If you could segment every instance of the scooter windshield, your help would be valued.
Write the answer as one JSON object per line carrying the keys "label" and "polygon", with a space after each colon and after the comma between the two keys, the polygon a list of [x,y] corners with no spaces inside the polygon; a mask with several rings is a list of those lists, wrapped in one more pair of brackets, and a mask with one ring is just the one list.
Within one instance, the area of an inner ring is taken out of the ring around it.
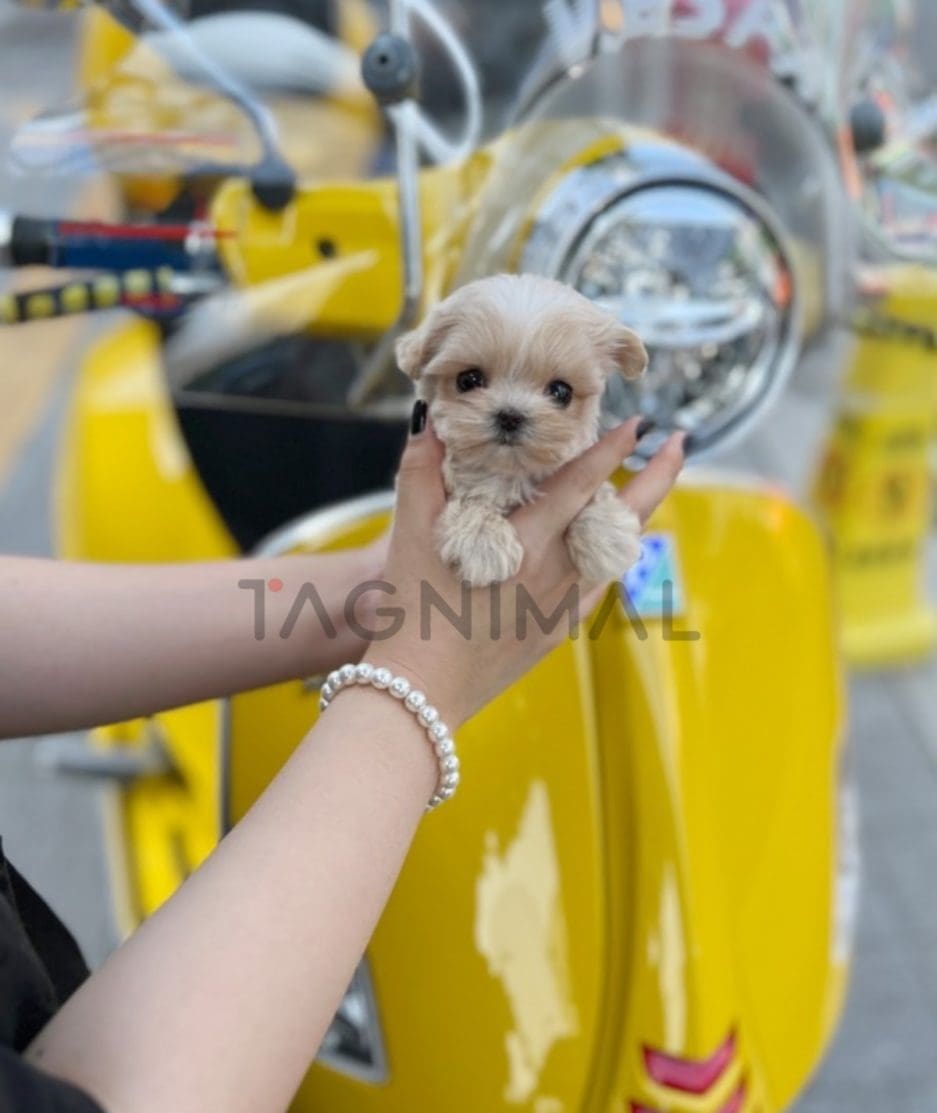
{"label": "scooter windshield", "polygon": [[[410,385],[393,371],[393,338],[454,283],[500,270],[535,270],[568,282],[640,330],[654,356],[646,398],[621,399],[611,409],[621,415],[635,407],[715,440],[778,390],[806,341],[839,315],[846,297],[849,239],[836,150],[844,112],[844,53],[852,5],[805,0],[568,0],[507,4],[500,0],[318,0],[303,6],[303,18],[194,0],[181,15],[154,0],[120,0],[139,16],[140,34],[108,31],[99,12],[85,30],[82,103],[20,129],[13,156],[31,171],[88,168],[115,174],[133,208],[217,216],[224,290],[198,302],[176,322],[163,356],[180,401],[222,398],[239,404],[363,409],[398,420]],[[380,32],[389,28],[410,37],[420,65],[414,100],[379,107],[361,77],[361,57]],[[286,209],[256,210],[269,183],[286,186]],[[413,148],[409,193],[416,211],[406,215],[406,148]]]}
{"label": "scooter windshield", "polygon": [[[849,229],[842,205],[842,179],[837,136],[844,114],[843,55],[850,5],[811,4],[802,0],[678,0],[656,3],[623,0],[599,6],[597,19],[576,38],[556,35],[557,41],[577,43],[578,62],[556,50],[529,74],[514,109],[517,120],[577,119],[616,120],[702,156],[760,202],[790,254],[803,304],[805,331],[811,336],[841,312],[848,293]],[[704,251],[702,236],[697,246],[682,241],[681,250]],[[671,207],[679,205],[680,197],[672,196]]]}
{"label": "scooter windshield", "polygon": [[[820,341],[844,312],[850,291],[850,225],[838,152],[843,114],[843,53],[850,12],[848,6],[761,0],[640,3],[624,0],[596,5],[547,4],[544,12],[550,32],[535,63],[520,81],[509,117],[514,138],[501,144],[458,276],[462,281],[514,266],[567,282],[638,331],[650,353],[649,373],[637,385],[612,382],[605,404],[610,418],[648,413],[663,428],[687,428],[706,450],[738,437],[782,388],[807,343]],[[509,199],[534,198],[520,213]]]}

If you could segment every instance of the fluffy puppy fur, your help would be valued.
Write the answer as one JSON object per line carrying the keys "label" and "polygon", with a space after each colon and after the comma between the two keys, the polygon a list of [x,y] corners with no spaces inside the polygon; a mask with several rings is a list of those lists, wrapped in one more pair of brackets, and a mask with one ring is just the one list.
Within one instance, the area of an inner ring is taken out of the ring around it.
{"label": "fluffy puppy fur", "polygon": [[[427,402],[435,430],[445,446],[444,480],[450,500],[439,521],[440,554],[474,587],[507,580],[518,572],[524,555],[521,543],[506,515],[534,497],[541,481],[598,440],[601,398],[609,375],[619,373],[632,380],[643,373],[648,358],[639,337],[574,290],[557,282],[536,276],[499,275],[465,285],[433,309],[420,326],[397,341],[398,366],[418,383],[418,394]],[[614,496],[613,486],[607,483],[567,529],[570,559],[586,583],[597,583],[619,577],[638,558],[640,525],[636,516]]]}

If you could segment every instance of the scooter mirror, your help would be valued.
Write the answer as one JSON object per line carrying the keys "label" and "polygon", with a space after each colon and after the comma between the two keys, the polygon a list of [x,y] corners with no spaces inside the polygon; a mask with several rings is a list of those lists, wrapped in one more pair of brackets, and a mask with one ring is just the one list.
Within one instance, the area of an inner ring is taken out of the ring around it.
{"label": "scooter mirror", "polygon": [[186,37],[164,31],[147,33],[142,42],[161,55],[183,79],[198,83],[204,80],[204,67],[192,48],[209,57],[231,77],[258,92],[289,92],[317,96],[361,86],[357,54],[342,42],[293,17],[277,13],[256,11],[252,12],[225,12],[203,17],[186,24]]}

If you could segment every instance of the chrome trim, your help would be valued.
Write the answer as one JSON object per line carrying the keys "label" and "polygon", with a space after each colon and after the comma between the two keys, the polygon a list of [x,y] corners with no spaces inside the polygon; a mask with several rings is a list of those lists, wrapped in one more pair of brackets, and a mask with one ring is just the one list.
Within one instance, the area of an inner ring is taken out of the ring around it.
{"label": "chrome trim", "polygon": [[259,557],[269,557],[287,554],[301,544],[317,543],[325,540],[326,535],[367,517],[393,508],[395,497],[394,491],[381,491],[357,497],[302,516],[268,535],[254,550],[252,555]]}
{"label": "chrome trim", "polygon": [[12,253],[12,242],[14,218],[13,214],[8,210],[0,209],[0,266],[9,267],[13,266]]}
{"label": "chrome trim", "polygon": [[446,19],[434,0],[407,0],[411,13],[422,21],[428,31],[435,36],[441,49],[447,53],[456,78],[460,83],[465,112],[465,120],[461,135],[454,141],[443,135],[426,112],[421,109],[417,114],[417,132],[419,141],[424,151],[433,162],[440,164],[462,161],[469,157],[481,142],[484,124],[484,101],[479,74],[471,54],[460,38],[458,30]]}
{"label": "chrome trim", "polygon": [[62,736],[43,739],[34,747],[34,760],[44,773],[128,784],[142,779],[172,775],[173,767],[166,750],[157,737],[153,734],[141,745],[98,747],[92,745],[83,737]]}
{"label": "chrome trim", "polygon": [[141,919],[132,892],[131,880],[132,870],[128,853],[128,842],[125,826],[122,791],[116,783],[108,783],[103,786],[100,799],[103,843],[110,900],[112,926],[111,949],[115,949],[128,938],[140,926]]}
{"label": "chrome trim", "polygon": [[354,988],[364,996],[368,1020],[367,1028],[369,1041],[374,1050],[374,1063],[370,1067],[361,1065],[355,1061],[329,1051],[320,1049],[315,1061],[336,1072],[372,1085],[383,1085],[389,1080],[389,1070],[370,969],[367,958],[363,958],[356,969],[348,989]]}
{"label": "chrome trim", "polygon": [[[414,98],[408,98],[393,121],[397,146],[397,172],[403,256],[404,297],[399,323],[402,327],[412,323],[418,310],[423,286],[422,234],[419,186],[419,151],[417,139],[417,105]],[[390,0],[391,29],[413,47],[411,15],[407,0]]]}
{"label": "chrome trim", "polygon": [[[768,369],[768,381],[749,406],[726,425],[712,443],[704,445],[699,454],[704,457],[735,446],[774,403],[787,384],[801,354],[804,338],[804,308],[794,253],[787,232],[765,199],[701,157],[666,143],[657,143],[659,168],[653,168],[647,144],[641,146],[641,160],[651,162],[651,167],[636,165],[635,157],[624,150],[578,168],[563,178],[543,203],[528,231],[519,269],[558,278],[578,245],[601,216],[633,193],[656,188],[681,187],[719,192],[746,209],[763,224],[776,243],[787,270],[793,278],[791,300],[778,341],[778,348],[773,367]],[[646,457],[635,456],[635,463],[646,461]]]}
{"label": "chrome trim", "polygon": [[576,76],[580,70],[602,54],[620,49],[621,43],[610,41],[611,37],[602,26],[600,0],[592,0],[594,11],[594,29],[590,38],[589,48],[581,58],[572,63],[562,58],[553,45],[552,40],[547,40],[551,49],[545,52],[543,58],[534,63],[518,94],[514,105],[508,115],[507,130],[522,123],[536,111],[541,103],[559,84]]}
{"label": "chrome trim", "polygon": [[[683,185],[731,191],[737,183],[701,157],[666,141],[640,145],[641,161],[658,163],[653,169],[639,166],[631,148],[626,148],[579,167],[564,175],[543,202],[530,225],[522,250],[521,268],[554,277],[587,230],[607,211],[631,194],[651,188]],[[538,237],[545,241],[544,247],[536,243]],[[539,253],[540,257],[530,258],[530,252]]]}
{"label": "chrome trim", "polygon": [[[389,376],[391,369],[396,367],[394,352],[396,340],[417,318],[422,298],[424,280],[423,263],[423,244],[419,184],[418,104],[413,97],[407,97],[393,113],[389,113],[396,139],[396,171],[403,272],[403,296],[397,319],[367,358],[365,365],[350,385],[347,400],[351,409],[359,409],[368,401]],[[390,0],[390,26],[392,32],[413,46],[410,9],[407,0]]]}

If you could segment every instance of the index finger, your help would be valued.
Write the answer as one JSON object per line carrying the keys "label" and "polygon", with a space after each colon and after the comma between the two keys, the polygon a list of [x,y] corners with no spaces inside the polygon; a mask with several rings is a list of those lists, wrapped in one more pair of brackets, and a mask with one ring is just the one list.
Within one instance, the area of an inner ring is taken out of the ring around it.
{"label": "index finger", "polygon": [[637,429],[642,420],[640,416],[631,419],[609,432],[580,456],[566,464],[541,484],[538,499],[515,510],[511,519],[526,546],[535,549],[566,530],[571,522],[592,499],[601,486],[635,449]]}
{"label": "index finger", "polygon": [[685,432],[672,434],[642,470],[621,489],[617,496],[638,514],[643,525],[673,486],[683,466],[685,459],[684,448]]}
{"label": "index finger", "polygon": [[429,535],[436,518],[445,506],[446,499],[442,473],[444,450],[430,423],[419,432],[410,434],[399,467],[396,484],[396,498],[395,521]]}

